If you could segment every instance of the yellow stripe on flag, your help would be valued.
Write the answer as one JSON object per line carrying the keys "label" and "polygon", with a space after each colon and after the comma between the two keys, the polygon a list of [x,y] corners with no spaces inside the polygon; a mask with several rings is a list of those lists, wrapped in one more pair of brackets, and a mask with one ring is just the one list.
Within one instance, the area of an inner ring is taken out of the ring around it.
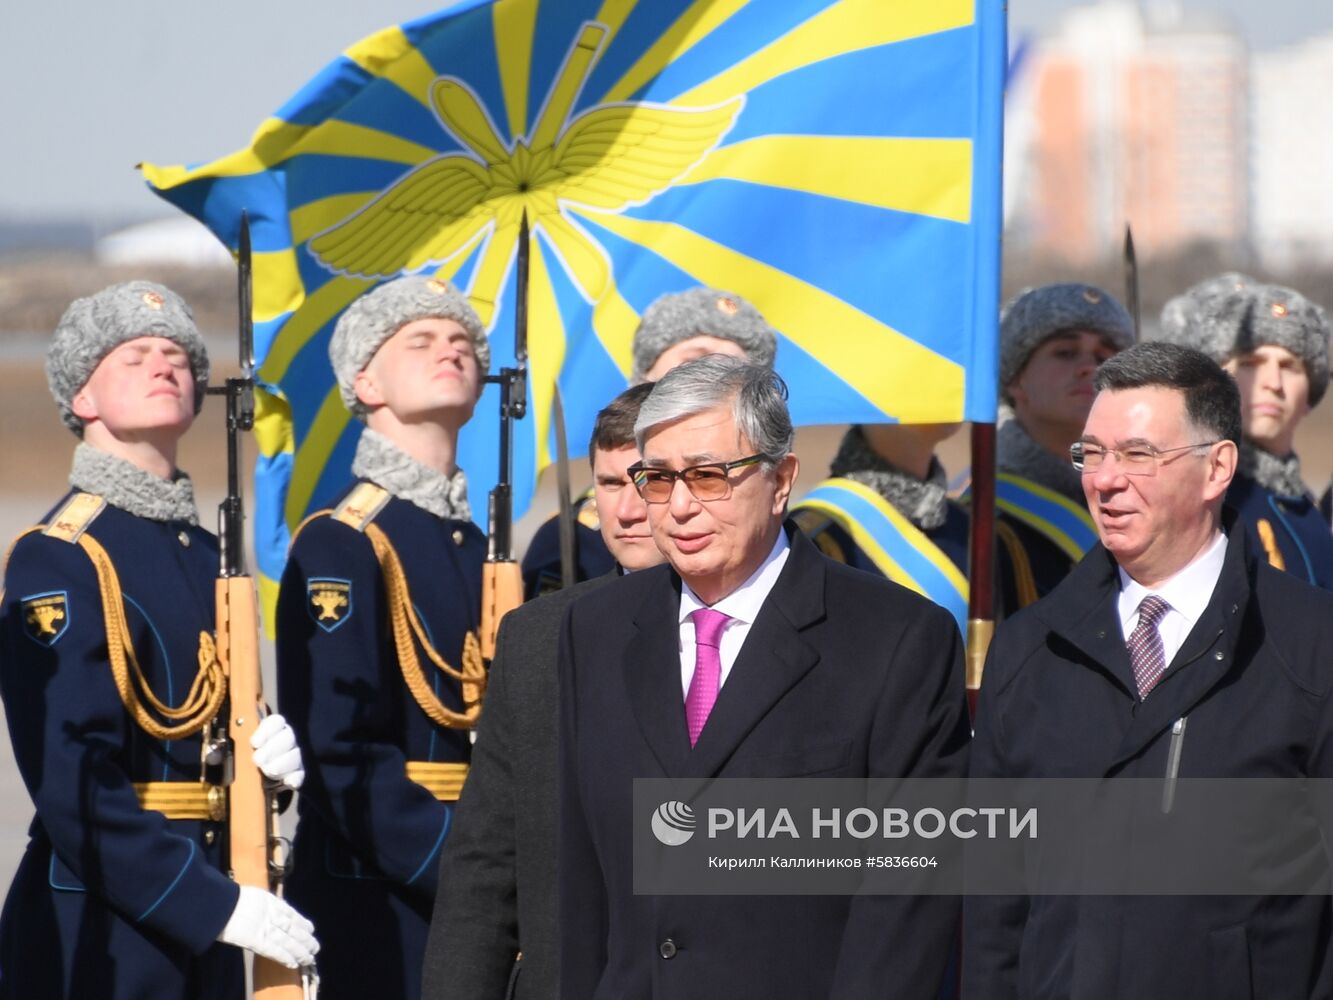
{"label": "yellow stripe on flag", "polygon": [[312,336],[357,298],[375,284],[373,280],[341,277],[334,278],[309,295],[301,305],[286,322],[272,344],[261,369],[261,375],[265,381],[276,384],[282,381],[290,364]]}
{"label": "yellow stripe on flag", "polygon": [[511,138],[524,135],[527,129],[528,99],[533,40],[537,15],[538,3],[496,3],[492,9],[497,60],[509,130]]}

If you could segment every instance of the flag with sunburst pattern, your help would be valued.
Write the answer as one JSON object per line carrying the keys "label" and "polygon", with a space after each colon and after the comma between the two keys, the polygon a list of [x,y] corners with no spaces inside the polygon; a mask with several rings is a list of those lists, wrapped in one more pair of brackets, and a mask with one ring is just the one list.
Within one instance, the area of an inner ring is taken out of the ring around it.
{"label": "flag with sunburst pattern", "polygon": [[[516,245],[522,212],[532,224],[529,296],[532,412],[516,441],[515,497],[520,515],[552,450],[551,402],[558,382],[576,450],[588,437],[595,412],[627,383],[637,318],[657,296],[703,283],[739,294],[756,305],[780,333],[777,366],[791,387],[791,412],[798,423],[992,421],[995,410],[1004,16],[1002,0],[464,0],[438,14],[387,29],[349,48],[258,129],[247,149],[187,168],[142,166],[149,185],[235,247],[242,210],[250,214],[254,245],[256,345],[264,391],[259,394],[256,547],[267,598],[280,576],[290,530],[345,484],[360,428],[341,403],[327,357],[328,340],[341,310],[371,287],[405,273],[437,274],[464,288],[489,330],[496,366],[512,363]],[[498,407],[489,387],[459,445],[477,511],[495,475]]]}

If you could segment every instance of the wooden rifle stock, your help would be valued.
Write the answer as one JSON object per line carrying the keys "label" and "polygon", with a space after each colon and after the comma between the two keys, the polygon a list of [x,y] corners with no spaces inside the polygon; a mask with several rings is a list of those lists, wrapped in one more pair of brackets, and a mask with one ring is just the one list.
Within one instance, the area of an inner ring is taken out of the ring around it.
{"label": "wooden rifle stock", "polygon": [[490,561],[483,564],[481,623],[480,643],[483,657],[488,661],[494,660],[496,652],[496,641],[499,624],[504,615],[523,603],[523,582],[519,564],[512,560]]}
{"label": "wooden rifle stock", "polygon": [[[270,863],[276,832],[276,812],[249,742],[259,722],[262,699],[256,595],[253,579],[248,576],[219,577],[216,584],[218,655],[228,681],[228,734],[234,754],[234,775],[228,789],[228,834],[230,871],[237,884],[273,891],[277,888]],[[301,973],[257,954],[253,958],[253,1000],[301,1000],[305,995]]]}

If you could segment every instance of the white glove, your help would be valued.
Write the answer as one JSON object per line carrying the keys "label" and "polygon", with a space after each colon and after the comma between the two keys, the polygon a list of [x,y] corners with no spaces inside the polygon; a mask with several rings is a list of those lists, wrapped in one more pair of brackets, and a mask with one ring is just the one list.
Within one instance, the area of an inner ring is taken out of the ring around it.
{"label": "white glove", "polygon": [[305,777],[303,763],[294,732],[281,714],[274,713],[264,717],[249,740],[254,752],[255,763],[266,777],[292,790],[299,789]]}
{"label": "white glove", "polygon": [[236,907],[217,940],[242,948],[293,969],[313,964],[319,945],[313,934],[313,924],[288,904],[271,893],[256,887],[242,885]]}

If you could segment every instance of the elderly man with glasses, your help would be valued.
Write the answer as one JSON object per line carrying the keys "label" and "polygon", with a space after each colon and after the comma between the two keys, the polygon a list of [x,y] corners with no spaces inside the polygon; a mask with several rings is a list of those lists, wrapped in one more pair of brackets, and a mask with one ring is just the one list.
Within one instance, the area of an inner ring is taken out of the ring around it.
{"label": "elderly man with glasses", "polygon": [[[1235,381],[1205,354],[1175,344],[1146,342],[1102,364],[1096,376],[1097,397],[1071,457],[1101,541],[1050,594],[1001,626],[990,649],[977,715],[971,774],[981,778],[1324,778],[1333,774],[1333,664],[1333,597],[1269,565],[1223,502],[1237,470],[1241,423],[1240,395]],[[964,997],[990,1000],[1051,998],[1325,996],[1330,994],[1330,897],[1326,896],[1041,896],[968,898],[965,910]]]}
{"label": "elderly man with glasses", "polygon": [[783,519],[798,467],[783,381],[768,368],[716,355],[685,363],[662,378],[643,405],[635,429],[643,460],[631,469],[655,539],[670,565],[641,571],[572,603],[561,640],[561,828],[559,856],[562,994],[568,1000],[635,998],[935,996],[956,937],[957,899],[901,896],[636,896],[632,868],[632,790],[635,778],[950,777],[963,773],[968,739],[959,632],[946,611],[903,587],[830,561]]}

